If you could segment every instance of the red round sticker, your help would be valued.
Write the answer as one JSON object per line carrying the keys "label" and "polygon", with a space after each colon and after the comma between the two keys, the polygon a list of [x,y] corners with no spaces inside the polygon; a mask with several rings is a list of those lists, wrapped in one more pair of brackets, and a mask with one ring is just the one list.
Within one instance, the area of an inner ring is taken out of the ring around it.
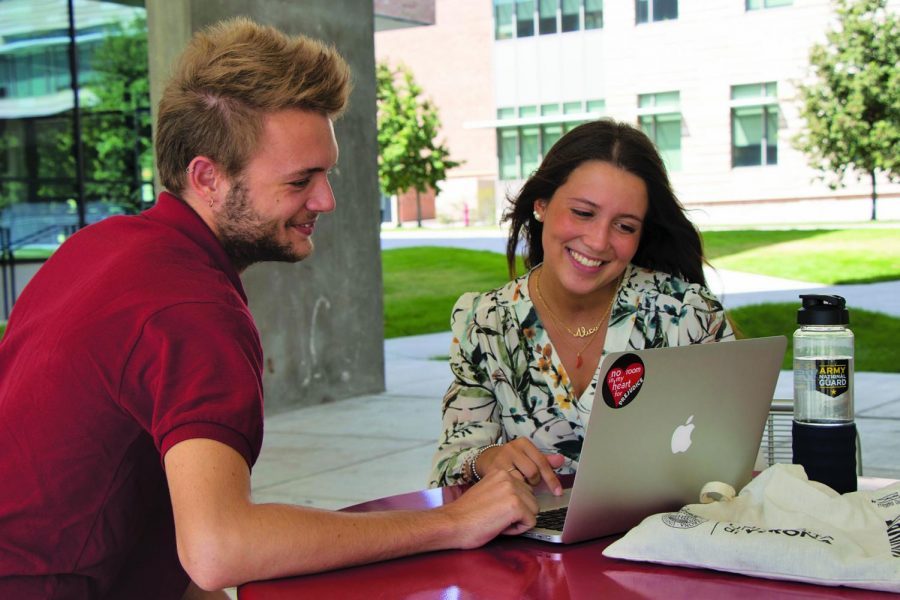
{"label": "red round sticker", "polygon": [[607,371],[602,382],[602,395],[606,404],[612,408],[616,409],[625,407],[634,400],[643,384],[645,372],[644,363],[638,355],[629,353],[619,357]]}

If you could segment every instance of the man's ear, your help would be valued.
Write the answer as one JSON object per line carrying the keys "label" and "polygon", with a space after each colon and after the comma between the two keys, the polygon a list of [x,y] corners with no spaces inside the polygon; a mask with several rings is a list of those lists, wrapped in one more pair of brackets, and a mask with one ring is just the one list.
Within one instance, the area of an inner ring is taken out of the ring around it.
{"label": "man's ear", "polygon": [[223,185],[225,181],[224,175],[215,161],[205,156],[196,156],[190,163],[187,169],[187,187],[193,196],[212,208],[216,200],[227,186]]}

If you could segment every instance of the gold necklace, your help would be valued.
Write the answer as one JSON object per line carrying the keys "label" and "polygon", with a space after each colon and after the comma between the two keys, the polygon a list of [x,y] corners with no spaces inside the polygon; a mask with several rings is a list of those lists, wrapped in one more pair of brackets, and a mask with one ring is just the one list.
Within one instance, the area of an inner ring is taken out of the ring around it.
{"label": "gold necklace", "polygon": [[610,315],[611,309],[617,295],[617,291],[622,279],[624,272],[618,278],[609,302],[599,322],[593,327],[586,330],[583,326],[578,328],[575,333],[563,323],[555,313],[552,308],[543,296],[540,283],[542,267],[541,270],[535,272],[536,278],[535,285],[538,296],[542,303],[547,309],[554,321],[575,337],[588,337],[588,340],[576,354],[576,369],[579,369],[583,363],[582,354],[592,343],[602,323],[606,321]]}

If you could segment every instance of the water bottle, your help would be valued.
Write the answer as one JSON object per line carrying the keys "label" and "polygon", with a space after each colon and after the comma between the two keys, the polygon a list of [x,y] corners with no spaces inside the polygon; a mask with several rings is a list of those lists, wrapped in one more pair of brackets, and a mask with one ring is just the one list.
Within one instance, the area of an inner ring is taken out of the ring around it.
{"label": "water bottle", "polygon": [[857,430],[854,421],[853,386],[854,362],[854,336],[849,327],[849,316],[844,297],[833,295],[800,295],[802,306],[798,311],[797,320],[799,327],[793,335],[794,413],[793,424],[793,462],[804,467],[809,479],[823,483],[840,493],[857,490],[856,459]]}

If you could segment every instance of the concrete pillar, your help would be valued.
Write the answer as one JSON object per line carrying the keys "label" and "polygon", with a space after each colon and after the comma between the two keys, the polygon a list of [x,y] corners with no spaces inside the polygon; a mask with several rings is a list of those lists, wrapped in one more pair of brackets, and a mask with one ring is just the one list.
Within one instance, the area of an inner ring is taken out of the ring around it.
{"label": "concrete pillar", "polygon": [[264,24],[272,24],[288,34],[305,34],[333,44],[352,66],[354,87],[348,110],[335,126],[341,156],[332,179],[338,207],[334,213],[320,217],[314,237],[315,251],[309,259],[297,264],[265,264],[253,266],[242,276],[263,343],[266,360],[264,379],[267,412],[271,413],[384,390],[383,303],[379,232],[379,192],[377,178],[377,145],[375,125],[374,22],[372,3],[355,0],[305,0],[299,3],[285,0],[147,0],[152,105],[155,110],[171,65],[194,31],[229,16],[244,15]]}

